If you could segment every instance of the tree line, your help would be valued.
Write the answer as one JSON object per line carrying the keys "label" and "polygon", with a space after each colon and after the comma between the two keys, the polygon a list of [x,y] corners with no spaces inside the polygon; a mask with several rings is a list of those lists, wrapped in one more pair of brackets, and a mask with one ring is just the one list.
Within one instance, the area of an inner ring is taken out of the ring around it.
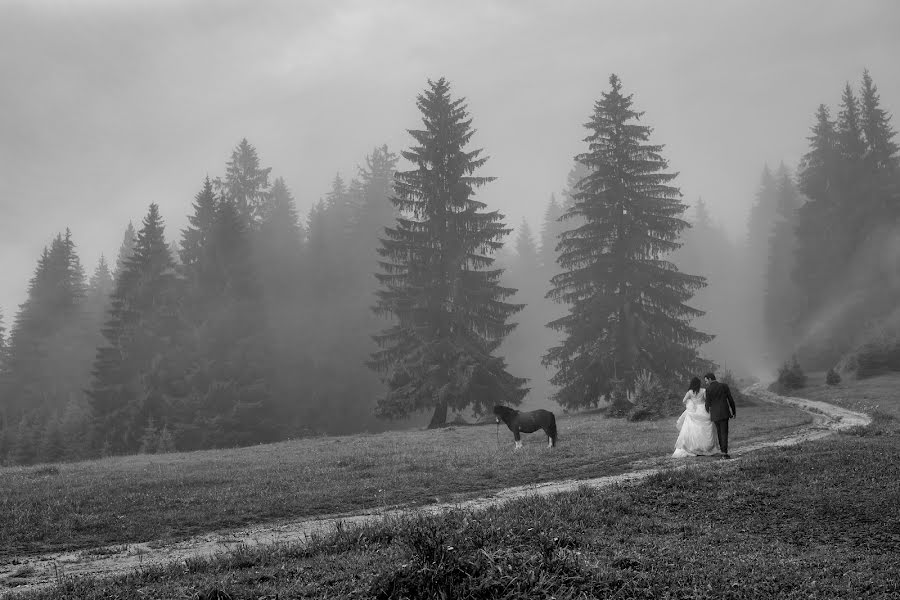
{"label": "tree line", "polygon": [[[384,146],[373,149],[350,182],[339,175],[302,222],[287,183],[262,166],[255,148],[245,139],[233,151],[222,176],[200,182],[184,230],[168,237],[157,206],[151,205],[137,230],[129,224],[113,266],[102,256],[89,279],[81,266],[71,231],[57,235],[39,257],[25,300],[7,331],[0,315],[0,462],[27,463],[108,455],[246,445],[311,434],[386,429],[395,421],[441,426],[453,412],[482,414],[495,403],[520,404],[528,393],[570,409],[590,407],[633,390],[637,379],[648,374],[679,388],[688,377],[712,366],[708,356],[728,355],[752,331],[759,331],[758,348],[775,361],[797,351],[834,358],[830,344],[806,335],[836,290],[846,289],[854,255],[895,222],[897,147],[874,85],[866,72],[860,101],[847,86],[837,122],[820,106],[809,152],[794,175],[785,167],[764,171],[744,248],[730,242],[699,199],[690,218],[659,145],[616,75],[595,105],[586,126],[585,151],[577,156],[559,200],[551,195],[539,231],[522,222],[511,245],[505,217],[478,200],[478,191],[491,183],[483,153],[469,144],[475,132],[465,99],[454,99],[447,80],[431,81],[417,100],[423,126],[409,131],[413,143],[398,156]],[[893,297],[872,286],[865,306],[886,306]],[[737,307],[747,318],[727,317],[721,306]],[[832,341],[840,337],[840,320],[828,323]],[[411,167],[398,171],[401,156]],[[840,231],[839,250],[830,240]]]}
{"label": "tree line", "polygon": [[869,72],[864,71],[857,91],[849,83],[844,86],[836,112],[823,103],[816,109],[808,149],[793,174],[784,164],[774,173],[764,168],[749,222],[748,241],[748,272],[756,305],[760,307],[761,350],[769,357],[769,367],[797,360],[809,369],[824,370],[832,368],[857,345],[878,332],[894,312],[900,292],[896,279],[898,264],[896,248],[900,210],[900,158],[889,113],[881,106],[881,98]]}

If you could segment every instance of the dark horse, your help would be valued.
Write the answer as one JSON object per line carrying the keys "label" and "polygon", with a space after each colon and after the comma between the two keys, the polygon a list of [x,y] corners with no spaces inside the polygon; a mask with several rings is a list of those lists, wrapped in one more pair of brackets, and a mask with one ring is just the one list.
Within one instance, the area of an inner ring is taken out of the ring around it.
{"label": "dark horse", "polygon": [[513,433],[517,450],[522,447],[519,433],[531,433],[541,429],[548,435],[548,447],[555,447],[557,442],[557,430],[555,417],[552,412],[541,409],[528,412],[521,412],[505,406],[494,406],[493,412],[496,416],[496,423],[504,422]]}

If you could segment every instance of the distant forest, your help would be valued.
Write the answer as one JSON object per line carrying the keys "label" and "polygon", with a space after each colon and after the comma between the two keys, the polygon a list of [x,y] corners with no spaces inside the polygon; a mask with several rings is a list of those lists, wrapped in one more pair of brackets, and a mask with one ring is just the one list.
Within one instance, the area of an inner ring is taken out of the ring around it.
{"label": "distant forest", "polygon": [[545,202],[543,222],[513,226],[478,199],[478,189],[491,183],[489,161],[469,145],[475,129],[464,99],[453,99],[448,81],[430,81],[416,101],[423,120],[405,151],[374,147],[353,176],[334,175],[330,191],[301,219],[288,183],[264,167],[256,148],[244,138],[234,149],[221,177],[201,179],[185,196],[186,230],[168,232],[154,203],[139,222],[125,225],[120,249],[86,272],[78,256],[77,231],[52,235],[36,263],[25,301],[6,326],[0,313],[0,464],[30,464],[119,454],[182,451],[263,443],[296,437],[448,423],[454,415],[485,415],[495,403],[576,410],[634,396],[636,388],[654,378],[663,390],[683,390],[690,375],[715,367],[746,375],[767,372],[794,358],[809,369],[859,368],[847,358],[876,343],[900,357],[900,227],[900,172],[894,131],[868,71],[857,89],[847,84],[835,109],[824,104],[814,110],[808,151],[796,168],[763,166],[745,240],[731,241],[698,198],[689,211],[647,120],[615,75],[589,115],[583,152],[575,157],[565,189],[521,202]]}

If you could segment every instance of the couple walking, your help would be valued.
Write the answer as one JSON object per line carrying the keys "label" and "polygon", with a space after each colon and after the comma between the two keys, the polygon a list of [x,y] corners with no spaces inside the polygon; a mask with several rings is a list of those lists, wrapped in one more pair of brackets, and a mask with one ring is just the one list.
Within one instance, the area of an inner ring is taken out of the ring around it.
{"label": "couple walking", "polygon": [[694,377],[690,383],[690,388],[683,400],[686,407],[676,424],[680,431],[675,446],[675,450],[672,456],[677,458],[691,456],[712,454],[717,446],[725,459],[731,458],[728,452],[728,431],[729,419],[736,417],[735,403],[728,385],[717,381],[714,373],[707,373],[704,377],[707,387],[703,390],[699,377]]}

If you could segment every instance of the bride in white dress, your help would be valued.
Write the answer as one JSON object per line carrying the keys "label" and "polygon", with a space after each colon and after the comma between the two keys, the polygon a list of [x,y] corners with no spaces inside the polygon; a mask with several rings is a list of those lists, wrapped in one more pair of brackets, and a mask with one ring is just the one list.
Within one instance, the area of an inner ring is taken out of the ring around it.
{"label": "bride in white dress", "polygon": [[675,446],[675,450],[672,457],[678,458],[698,455],[713,454],[717,449],[717,440],[715,428],[705,407],[705,390],[701,388],[700,378],[695,377],[691,380],[690,387],[683,400],[686,407],[676,424],[680,431]]}

